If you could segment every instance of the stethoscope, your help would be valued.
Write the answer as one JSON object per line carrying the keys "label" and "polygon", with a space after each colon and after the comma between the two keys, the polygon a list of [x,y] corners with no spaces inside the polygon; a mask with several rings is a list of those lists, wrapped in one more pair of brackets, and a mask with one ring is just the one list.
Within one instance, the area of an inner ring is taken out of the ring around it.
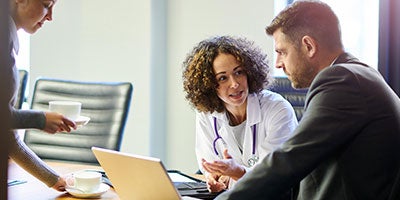
{"label": "stethoscope", "polygon": [[[256,148],[255,143],[256,145],[256,133],[257,129],[256,128],[256,124],[252,126],[253,130],[252,132],[253,134],[252,154],[248,161],[247,161],[249,166],[252,166],[258,162],[259,158],[259,157],[255,155]],[[216,117],[213,117],[214,121],[214,129],[216,137],[215,138],[213,142],[213,148],[216,155],[219,156],[219,154],[216,147],[217,146],[217,142],[220,138],[225,145],[225,142],[224,141],[218,132],[217,125],[217,121]]]}

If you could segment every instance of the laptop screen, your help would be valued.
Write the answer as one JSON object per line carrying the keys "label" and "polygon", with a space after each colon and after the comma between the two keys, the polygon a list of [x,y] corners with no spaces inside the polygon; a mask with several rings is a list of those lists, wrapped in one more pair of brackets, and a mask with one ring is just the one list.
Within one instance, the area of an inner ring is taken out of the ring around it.
{"label": "laptop screen", "polygon": [[181,199],[186,196],[204,199],[214,199],[219,193],[211,193],[207,190],[207,186],[205,182],[180,172],[181,171],[175,170],[167,171],[162,163],[160,159],[156,158],[132,154],[120,152],[113,150],[96,147],[92,147],[93,152],[95,155],[101,166],[112,183],[116,192],[121,199],[139,199],[143,200],[164,199],[171,199],[176,200]]}

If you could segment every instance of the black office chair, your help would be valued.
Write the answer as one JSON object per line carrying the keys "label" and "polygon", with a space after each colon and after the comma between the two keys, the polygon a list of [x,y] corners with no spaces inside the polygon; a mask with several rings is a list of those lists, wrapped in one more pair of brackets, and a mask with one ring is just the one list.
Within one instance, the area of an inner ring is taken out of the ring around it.
{"label": "black office chair", "polygon": [[37,130],[27,130],[24,139],[25,143],[42,159],[85,163],[94,164],[99,164],[91,150],[91,146],[96,146],[116,150],[120,150],[124,130],[129,111],[133,88],[132,84],[128,82],[86,82],[66,80],[61,80],[45,78],[41,78],[36,81],[31,104],[31,109],[48,111],[48,102],[54,100],[66,100],[82,102],[81,116],[91,117],[89,123],[69,133],[58,133],[53,135]]}
{"label": "black office chair", "polygon": [[307,89],[294,89],[291,85],[291,83],[289,79],[285,77],[275,77],[275,80],[270,90],[280,94],[291,103],[295,111],[297,119],[300,121],[303,115],[305,102],[306,97]]}
{"label": "black office chair", "polygon": [[19,85],[17,98],[16,103],[14,106],[16,109],[21,109],[23,104],[24,101],[25,103],[25,96],[26,88],[28,80],[28,71],[21,69],[18,70],[19,76]]}

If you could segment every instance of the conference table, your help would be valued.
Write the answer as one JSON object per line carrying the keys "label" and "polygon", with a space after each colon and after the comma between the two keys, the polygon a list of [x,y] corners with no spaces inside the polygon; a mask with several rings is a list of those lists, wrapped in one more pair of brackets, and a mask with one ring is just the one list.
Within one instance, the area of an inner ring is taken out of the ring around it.
{"label": "conference table", "polygon": [[[66,192],[59,192],[53,189],[48,187],[37,179],[24,170],[11,160],[9,160],[8,171],[8,180],[15,180],[24,181],[24,183],[8,186],[8,200],[70,200],[79,199],[81,198],[76,198]],[[94,165],[90,165],[70,163],[56,162],[47,162],[49,166],[57,172],[62,175],[68,174],[73,172],[85,169],[101,169],[101,167]],[[107,192],[103,194],[97,199],[106,200],[119,200],[118,196],[114,190],[111,187]]]}

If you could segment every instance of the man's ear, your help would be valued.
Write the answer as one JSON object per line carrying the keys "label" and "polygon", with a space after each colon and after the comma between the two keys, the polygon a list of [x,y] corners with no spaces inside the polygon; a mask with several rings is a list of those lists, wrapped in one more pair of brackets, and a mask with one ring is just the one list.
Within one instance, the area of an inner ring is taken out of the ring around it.
{"label": "man's ear", "polygon": [[316,42],[315,39],[307,35],[302,38],[302,45],[304,49],[306,52],[306,53],[309,57],[313,57],[315,54],[317,50],[317,46],[318,47]]}

